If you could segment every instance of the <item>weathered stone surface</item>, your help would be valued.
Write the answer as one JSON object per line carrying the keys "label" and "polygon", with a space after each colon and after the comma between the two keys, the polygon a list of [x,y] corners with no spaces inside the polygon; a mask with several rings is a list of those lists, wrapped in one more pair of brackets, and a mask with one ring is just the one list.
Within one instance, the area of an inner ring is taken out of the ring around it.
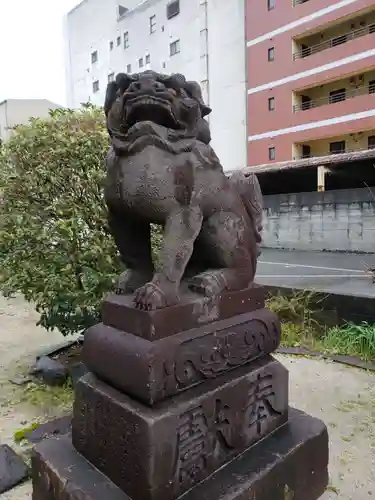
{"label": "weathered stone surface", "polygon": [[78,342],[83,342],[84,335],[80,335],[74,339],[65,340],[57,344],[50,346],[45,346],[40,349],[39,353],[36,358],[37,360],[43,357],[50,357],[55,356],[67,350]]}
{"label": "weathered stone surface", "polygon": [[270,436],[254,446],[242,455],[202,483],[198,485],[184,496],[184,500],[316,500],[322,496],[328,484],[328,464],[329,454],[327,429],[323,422],[299,411],[291,409],[289,422]]}
{"label": "weathered stone surface", "polygon": [[16,375],[10,378],[9,381],[11,383],[18,386],[23,386],[33,381],[33,379],[31,375],[16,374]]}
{"label": "weathered stone surface", "polygon": [[28,478],[29,474],[29,471],[26,465],[20,456],[15,453],[14,450],[7,445],[0,445],[0,494],[9,490]]}
{"label": "weathered stone surface", "polygon": [[253,311],[264,307],[265,303],[263,287],[254,285],[247,289],[234,292],[224,292],[213,297],[203,297],[187,291],[183,294],[180,304],[170,307],[148,311],[137,309],[134,304],[132,295],[122,295],[110,294],[102,303],[102,321],[105,325],[113,327],[121,331],[125,331],[152,341],[167,337],[183,331],[210,323]]}
{"label": "weathered stone surface", "polygon": [[[326,427],[322,422],[296,410],[290,410],[290,420],[265,440],[260,441],[239,457],[194,488],[184,496],[184,500],[316,500],[323,494],[328,482],[328,437]],[[33,500],[139,500],[140,496],[131,498],[124,493],[80,455],[74,448],[67,437],[56,440],[50,440],[37,446],[33,458]]]}
{"label": "weathered stone surface", "polygon": [[121,391],[149,405],[201,383],[249,362],[265,354],[272,353],[280,344],[280,324],[277,316],[266,308],[252,312],[216,322],[153,342],[146,340],[101,324],[94,326],[86,332],[83,353],[86,366],[101,379]]}
{"label": "weathered stone surface", "polygon": [[83,362],[79,362],[70,366],[68,370],[74,387],[75,385],[79,379],[87,373],[88,373],[88,370],[86,366]]}
{"label": "weathered stone surface", "polygon": [[66,381],[68,376],[68,370],[62,363],[47,356],[42,356],[44,357],[39,358],[33,368],[31,373],[39,378],[48,385],[55,386],[63,385]]}
{"label": "weathered stone surface", "polygon": [[33,491],[32,500],[132,500],[76,451],[72,445],[70,437],[64,437],[48,440],[36,446],[33,451],[32,458],[32,469]]}
{"label": "weathered stone surface", "polygon": [[76,449],[106,475],[126,493],[137,500],[170,500],[174,499],[287,421],[288,413],[288,372],[281,364],[268,355],[244,367],[238,368],[232,372],[187,391],[150,409],[133,400],[90,375],[83,378],[77,383],[73,423],[73,442]]}
{"label": "weathered stone surface", "polygon": [[[104,106],[111,146],[106,162],[107,174],[104,193],[108,211],[108,225],[127,270],[119,278],[116,288],[118,293],[133,294],[134,305],[141,310],[155,310],[179,304],[182,281],[188,282],[190,289],[208,297],[216,297],[226,290],[242,290],[254,282],[262,227],[262,196],[259,183],[253,171],[247,176],[238,171],[229,178],[210,144],[211,137],[208,122],[204,119],[212,110],[204,103],[199,83],[188,81],[182,74],[166,75],[149,70],[138,74],[120,74],[108,85]],[[161,225],[165,233],[156,271],[152,259],[150,226],[152,222]]]}
{"label": "weathered stone surface", "polygon": [[40,425],[35,429],[30,432],[25,434],[25,437],[29,442],[34,444],[50,438],[55,437],[69,433],[71,430],[71,424],[72,418],[70,415],[59,418],[53,420]]}

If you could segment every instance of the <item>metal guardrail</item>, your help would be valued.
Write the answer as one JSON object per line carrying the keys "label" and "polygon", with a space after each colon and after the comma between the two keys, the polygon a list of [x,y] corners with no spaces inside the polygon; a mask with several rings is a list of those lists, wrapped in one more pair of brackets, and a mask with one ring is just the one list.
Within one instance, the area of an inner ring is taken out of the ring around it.
{"label": "metal guardrail", "polygon": [[357,38],[370,34],[375,33],[375,23],[366,26],[343,34],[335,37],[328,40],[312,46],[304,48],[298,51],[293,54],[293,60],[304,58],[314,54],[325,50],[342,44]]}
{"label": "metal guardrail", "polygon": [[[375,84],[371,84],[350,89],[346,89],[344,92],[336,93],[333,95],[327,95],[317,99],[309,101],[293,106],[293,112],[303,111],[311,109],[325,105],[344,101],[348,99],[354,98],[358,96],[369,94],[373,94],[375,96]],[[374,79],[375,82],[375,76]]]}

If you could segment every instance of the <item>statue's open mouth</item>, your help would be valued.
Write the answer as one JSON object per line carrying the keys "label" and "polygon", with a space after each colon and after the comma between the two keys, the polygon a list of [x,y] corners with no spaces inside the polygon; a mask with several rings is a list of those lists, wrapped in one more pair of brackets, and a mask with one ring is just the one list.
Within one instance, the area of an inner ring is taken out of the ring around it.
{"label": "statue's open mouth", "polygon": [[164,99],[158,97],[142,95],[134,98],[127,101],[125,106],[126,118],[127,124],[131,127],[139,122],[146,121],[151,121],[165,127],[174,129],[179,128],[179,123],[174,114],[171,103]]}

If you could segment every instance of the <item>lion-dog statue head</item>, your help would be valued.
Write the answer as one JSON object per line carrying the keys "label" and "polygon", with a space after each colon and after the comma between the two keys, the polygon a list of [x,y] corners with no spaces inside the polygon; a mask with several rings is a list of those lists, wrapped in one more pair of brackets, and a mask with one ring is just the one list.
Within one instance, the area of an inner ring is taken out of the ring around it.
{"label": "lion-dog statue head", "polygon": [[116,76],[116,80],[108,85],[104,108],[107,120],[107,127],[115,149],[119,150],[126,149],[127,136],[129,131],[135,126],[146,123],[151,123],[168,129],[169,133],[168,139],[171,141],[192,138],[209,145],[211,138],[208,122],[204,119],[212,110],[204,104],[200,85],[193,81],[187,81],[182,74],[174,74],[169,76],[151,71],[146,71],[142,73],[130,75],[122,73]]}

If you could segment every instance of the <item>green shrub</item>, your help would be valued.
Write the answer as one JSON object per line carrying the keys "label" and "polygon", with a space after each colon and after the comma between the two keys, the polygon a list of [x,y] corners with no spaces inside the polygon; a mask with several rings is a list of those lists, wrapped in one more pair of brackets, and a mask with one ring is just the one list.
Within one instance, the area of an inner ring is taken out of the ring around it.
{"label": "green shrub", "polygon": [[375,324],[372,325],[366,322],[362,322],[359,326],[349,322],[345,326],[329,328],[324,339],[324,346],[327,351],[334,354],[351,355],[358,356],[366,360],[375,360]]}
{"label": "green shrub", "polygon": [[32,119],[29,125],[17,127],[13,136],[1,149],[0,158],[0,285],[5,295],[20,293],[29,301],[34,303],[40,315],[40,324],[48,329],[57,328],[64,335],[82,331],[99,320],[100,302],[104,293],[111,289],[115,277],[121,270],[121,263],[113,241],[106,225],[106,209],[102,193],[102,186],[105,174],[104,159],[108,149],[108,137],[101,108],[86,107],[78,111],[66,110],[53,111],[49,120]]}
{"label": "green shrub", "polygon": [[[267,307],[279,315],[281,322],[281,346],[286,347],[301,347],[314,351],[324,352],[331,355],[353,355],[365,360],[375,360],[375,325],[364,322],[359,325],[349,323],[339,326],[329,327],[324,320],[324,312],[318,309],[320,300],[314,292],[301,291],[285,296],[279,294],[269,297],[267,301]],[[320,321],[316,318],[320,316]]]}
{"label": "green shrub", "polygon": [[282,322],[289,322],[297,324],[307,333],[315,332],[321,329],[319,322],[315,317],[318,309],[318,300],[316,297],[316,293],[312,291],[298,291],[288,295],[279,294],[269,297],[267,301],[267,306],[269,309],[277,314]]}

